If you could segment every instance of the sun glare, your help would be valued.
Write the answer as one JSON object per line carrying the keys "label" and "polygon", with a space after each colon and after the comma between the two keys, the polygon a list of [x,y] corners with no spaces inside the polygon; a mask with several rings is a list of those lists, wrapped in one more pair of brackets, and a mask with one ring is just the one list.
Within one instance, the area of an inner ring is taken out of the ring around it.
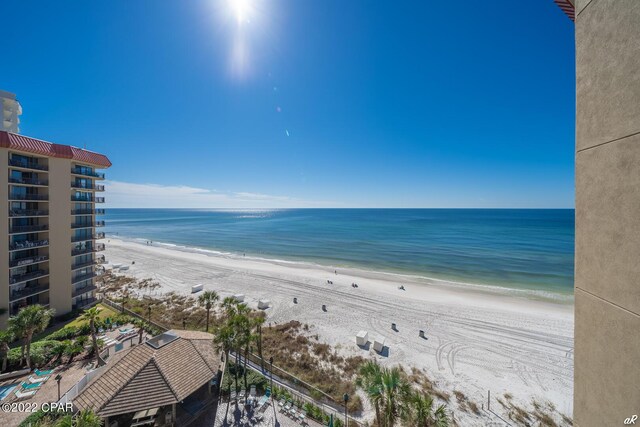
{"label": "sun glare", "polygon": [[241,24],[249,21],[250,16],[253,9],[252,0],[228,0],[230,8],[236,19],[238,24]]}

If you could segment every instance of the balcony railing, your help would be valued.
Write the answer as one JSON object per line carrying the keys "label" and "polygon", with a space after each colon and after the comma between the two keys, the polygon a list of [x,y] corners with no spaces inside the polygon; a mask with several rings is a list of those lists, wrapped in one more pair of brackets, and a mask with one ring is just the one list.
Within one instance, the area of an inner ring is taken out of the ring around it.
{"label": "balcony railing", "polygon": [[9,233],[12,234],[27,233],[32,232],[47,231],[50,227],[46,224],[42,225],[35,225],[15,226],[11,226],[9,229]]}
{"label": "balcony railing", "polygon": [[24,200],[43,201],[47,201],[48,199],[48,195],[32,194],[10,194],[9,196],[9,200]]}
{"label": "balcony railing", "polygon": [[92,223],[78,224],[71,224],[71,228],[73,229],[84,228],[103,227],[105,226],[105,221],[101,220],[102,221],[96,221]]}
{"label": "balcony railing", "polygon": [[49,290],[48,284],[43,285],[35,286],[29,286],[24,288],[20,290],[10,292],[10,302],[22,299],[36,294]]}
{"label": "balcony railing", "polygon": [[29,169],[39,170],[43,171],[47,171],[48,170],[48,166],[40,164],[36,162],[31,162],[19,160],[11,159],[9,161],[9,165],[11,166]]}
{"label": "balcony railing", "polygon": [[37,270],[29,272],[23,274],[11,276],[9,280],[10,284],[14,284],[24,282],[46,276],[49,274],[49,270]]}
{"label": "balcony railing", "polygon": [[95,272],[91,272],[91,273],[84,274],[76,277],[72,279],[72,284],[78,283],[95,277],[99,275]]}
{"label": "balcony railing", "polygon": [[72,265],[72,270],[76,270],[82,268],[102,264],[106,262],[104,255],[101,256],[89,261],[78,263]]}
{"label": "balcony railing", "polygon": [[95,185],[91,183],[84,183],[72,182],[71,185],[72,188],[77,189],[91,190],[100,191],[104,191],[105,187],[104,185]]}
{"label": "balcony railing", "polygon": [[[85,287],[75,289],[72,294],[72,297],[76,297],[83,294],[93,291],[97,289],[97,286],[93,285],[89,285],[87,286],[83,286]],[[84,300],[87,301],[89,300]]]}
{"label": "balcony railing", "polygon": [[43,216],[48,216],[49,213],[48,210],[21,209],[11,209],[9,213],[10,218],[11,217],[22,217]]}
{"label": "balcony railing", "polygon": [[89,248],[84,248],[72,249],[72,256],[76,256],[81,255],[98,252],[106,250],[105,249],[105,245],[103,244],[96,244],[95,247]]}
{"label": "balcony railing", "polygon": [[33,179],[25,178],[9,178],[9,182],[13,184],[34,185],[42,186],[46,186],[48,185],[48,181],[44,180]]}
{"label": "balcony railing", "polygon": [[42,262],[49,260],[49,256],[47,255],[40,255],[38,256],[30,257],[26,257],[10,261],[10,266],[11,268],[16,267],[26,266],[37,263]]}
{"label": "balcony railing", "polygon": [[49,242],[46,238],[45,240],[33,241],[23,241],[14,243],[9,245],[9,251],[32,249],[49,245]]}
{"label": "balcony railing", "polygon": [[96,233],[92,235],[86,236],[76,236],[71,238],[71,242],[80,242],[93,240],[102,239],[106,236],[105,235],[102,231],[101,233]]}
{"label": "balcony railing", "polygon": [[104,203],[105,200],[104,197],[92,197],[72,195],[71,197],[71,201],[77,202],[94,203]]}
{"label": "balcony railing", "polygon": [[72,216],[73,215],[104,215],[106,210],[102,209],[75,209],[71,211]]}
{"label": "balcony railing", "polygon": [[98,178],[99,179],[104,179],[106,174],[75,167],[71,169],[71,173],[76,175],[80,175]]}
{"label": "balcony railing", "polygon": [[75,301],[72,306],[73,310],[77,310],[90,306],[94,304],[98,301],[96,297],[90,297],[92,298],[88,298],[80,300]]}

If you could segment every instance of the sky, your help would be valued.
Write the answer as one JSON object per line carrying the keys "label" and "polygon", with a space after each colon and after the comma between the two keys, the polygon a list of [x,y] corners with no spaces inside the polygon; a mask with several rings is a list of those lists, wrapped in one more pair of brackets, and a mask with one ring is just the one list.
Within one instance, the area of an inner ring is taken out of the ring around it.
{"label": "sky", "polygon": [[7,0],[0,2],[3,42],[0,88],[16,93],[23,107],[21,133],[44,140],[86,148],[106,154],[114,164],[107,172],[107,207],[498,207],[571,208],[574,204],[574,132],[575,104],[574,25],[551,0],[433,1],[297,0],[199,0],[63,1]]}

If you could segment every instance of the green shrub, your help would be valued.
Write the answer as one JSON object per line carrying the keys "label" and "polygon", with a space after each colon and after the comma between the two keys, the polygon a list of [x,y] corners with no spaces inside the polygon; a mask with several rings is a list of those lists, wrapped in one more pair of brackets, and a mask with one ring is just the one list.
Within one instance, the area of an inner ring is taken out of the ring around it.
{"label": "green shrub", "polygon": [[72,326],[68,326],[60,329],[46,336],[43,340],[48,340],[63,341],[68,339],[75,338],[79,333],[77,327]]}
{"label": "green shrub", "polygon": [[[41,366],[50,361],[57,353],[55,352],[60,341],[46,340],[31,343],[31,357],[32,363],[36,366]],[[8,359],[10,366],[15,367],[20,366],[21,347],[17,347],[10,350],[8,354]]]}
{"label": "green shrub", "polygon": [[49,423],[58,419],[66,414],[62,411],[44,411],[41,409],[37,411],[32,413],[19,424],[19,427],[35,427],[39,426],[43,424]]}

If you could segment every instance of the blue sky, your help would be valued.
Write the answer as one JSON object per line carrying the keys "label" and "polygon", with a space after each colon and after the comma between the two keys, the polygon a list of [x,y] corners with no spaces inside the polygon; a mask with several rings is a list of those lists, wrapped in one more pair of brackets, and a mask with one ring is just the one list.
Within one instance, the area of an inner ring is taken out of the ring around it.
{"label": "blue sky", "polygon": [[108,172],[108,206],[156,207],[573,207],[575,84],[573,24],[551,0],[432,2],[422,1],[240,0],[245,8],[239,18],[232,0],[39,1],[12,0],[1,2],[3,45],[0,88],[17,93],[23,106],[22,133],[55,142],[79,146],[107,154],[115,165]]}

